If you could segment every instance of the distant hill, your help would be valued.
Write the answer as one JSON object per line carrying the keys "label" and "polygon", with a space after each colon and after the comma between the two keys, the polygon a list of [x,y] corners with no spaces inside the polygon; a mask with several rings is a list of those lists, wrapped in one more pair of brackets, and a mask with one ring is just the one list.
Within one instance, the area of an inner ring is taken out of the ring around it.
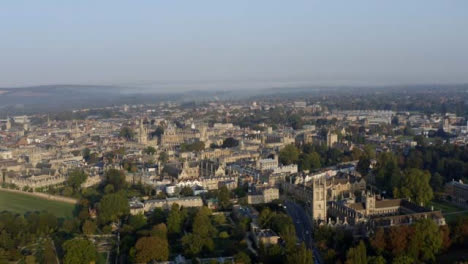
{"label": "distant hill", "polygon": [[153,95],[133,93],[129,93],[129,88],[124,87],[108,86],[74,85],[48,85],[44,86],[38,86],[18,88],[0,88],[0,112],[23,113],[27,113],[31,111],[45,111],[68,110],[83,107],[100,107],[118,104],[129,103],[147,103],[171,98],[171,96],[162,94]]}

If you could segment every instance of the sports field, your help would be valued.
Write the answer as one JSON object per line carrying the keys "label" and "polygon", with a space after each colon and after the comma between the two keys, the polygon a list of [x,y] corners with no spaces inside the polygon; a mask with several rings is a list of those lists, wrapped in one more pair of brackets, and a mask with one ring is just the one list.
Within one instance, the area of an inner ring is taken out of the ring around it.
{"label": "sports field", "polygon": [[75,205],[58,201],[53,201],[41,198],[19,193],[13,193],[1,190],[0,191],[0,211],[10,211],[20,213],[22,214],[29,211],[47,211],[54,214],[58,217],[66,217],[64,218],[72,217],[73,210]]}

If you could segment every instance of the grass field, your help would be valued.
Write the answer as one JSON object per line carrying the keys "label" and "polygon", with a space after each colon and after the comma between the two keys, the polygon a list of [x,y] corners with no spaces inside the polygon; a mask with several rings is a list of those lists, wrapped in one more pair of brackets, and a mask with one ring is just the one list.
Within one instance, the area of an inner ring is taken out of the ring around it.
{"label": "grass field", "polygon": [[75,205],[58,201],[53,201],[24,194],[18,193],[13,193],[5,191],[0,190],[0,211],[10,211],[22,214],[29,211],[41,211],[45,210],[59,217],[63,217],[67,218],[72,217],[73,210]]}
{"label": "grass field", "polygon": [[456,221],[458,217],[464,217],[468,216],[468,211],[467,209],[458,207],[448,202],[442,201],[431,201],[428,206],[433,206],[435,211],[436,210],[440,210],[445,217],[447,222],[452,223],[450,222]]}

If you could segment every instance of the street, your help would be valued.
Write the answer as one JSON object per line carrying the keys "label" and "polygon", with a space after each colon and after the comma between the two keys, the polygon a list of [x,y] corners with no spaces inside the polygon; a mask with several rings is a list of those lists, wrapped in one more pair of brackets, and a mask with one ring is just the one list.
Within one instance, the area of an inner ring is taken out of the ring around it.
{"label": "street", "polygon": [[295,226],[296,232],[299,242],[304,242],[308,248],[313,250],[314,258],[316,264],[321,264],[321,259],[318,250],[314,246],[313,240],[312,233],[313,226],[311,220],[307,215],[304,209],[299,205],[291,201],[287,200],[286,199],[285,203],[287,213],[291,217],[293,221]]}

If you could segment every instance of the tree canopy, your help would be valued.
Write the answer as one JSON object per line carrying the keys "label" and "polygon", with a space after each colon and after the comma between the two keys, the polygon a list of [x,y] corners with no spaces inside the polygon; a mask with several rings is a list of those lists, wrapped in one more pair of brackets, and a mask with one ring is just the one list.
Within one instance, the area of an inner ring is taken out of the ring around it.
{"label": "tree canopy", "polygon": [[86,239],[72,239],[64,242],[63,247],[65,253],[63,261],[64,264],[85,264],[94,263],[97,259],[97,251],[93,243]]}

